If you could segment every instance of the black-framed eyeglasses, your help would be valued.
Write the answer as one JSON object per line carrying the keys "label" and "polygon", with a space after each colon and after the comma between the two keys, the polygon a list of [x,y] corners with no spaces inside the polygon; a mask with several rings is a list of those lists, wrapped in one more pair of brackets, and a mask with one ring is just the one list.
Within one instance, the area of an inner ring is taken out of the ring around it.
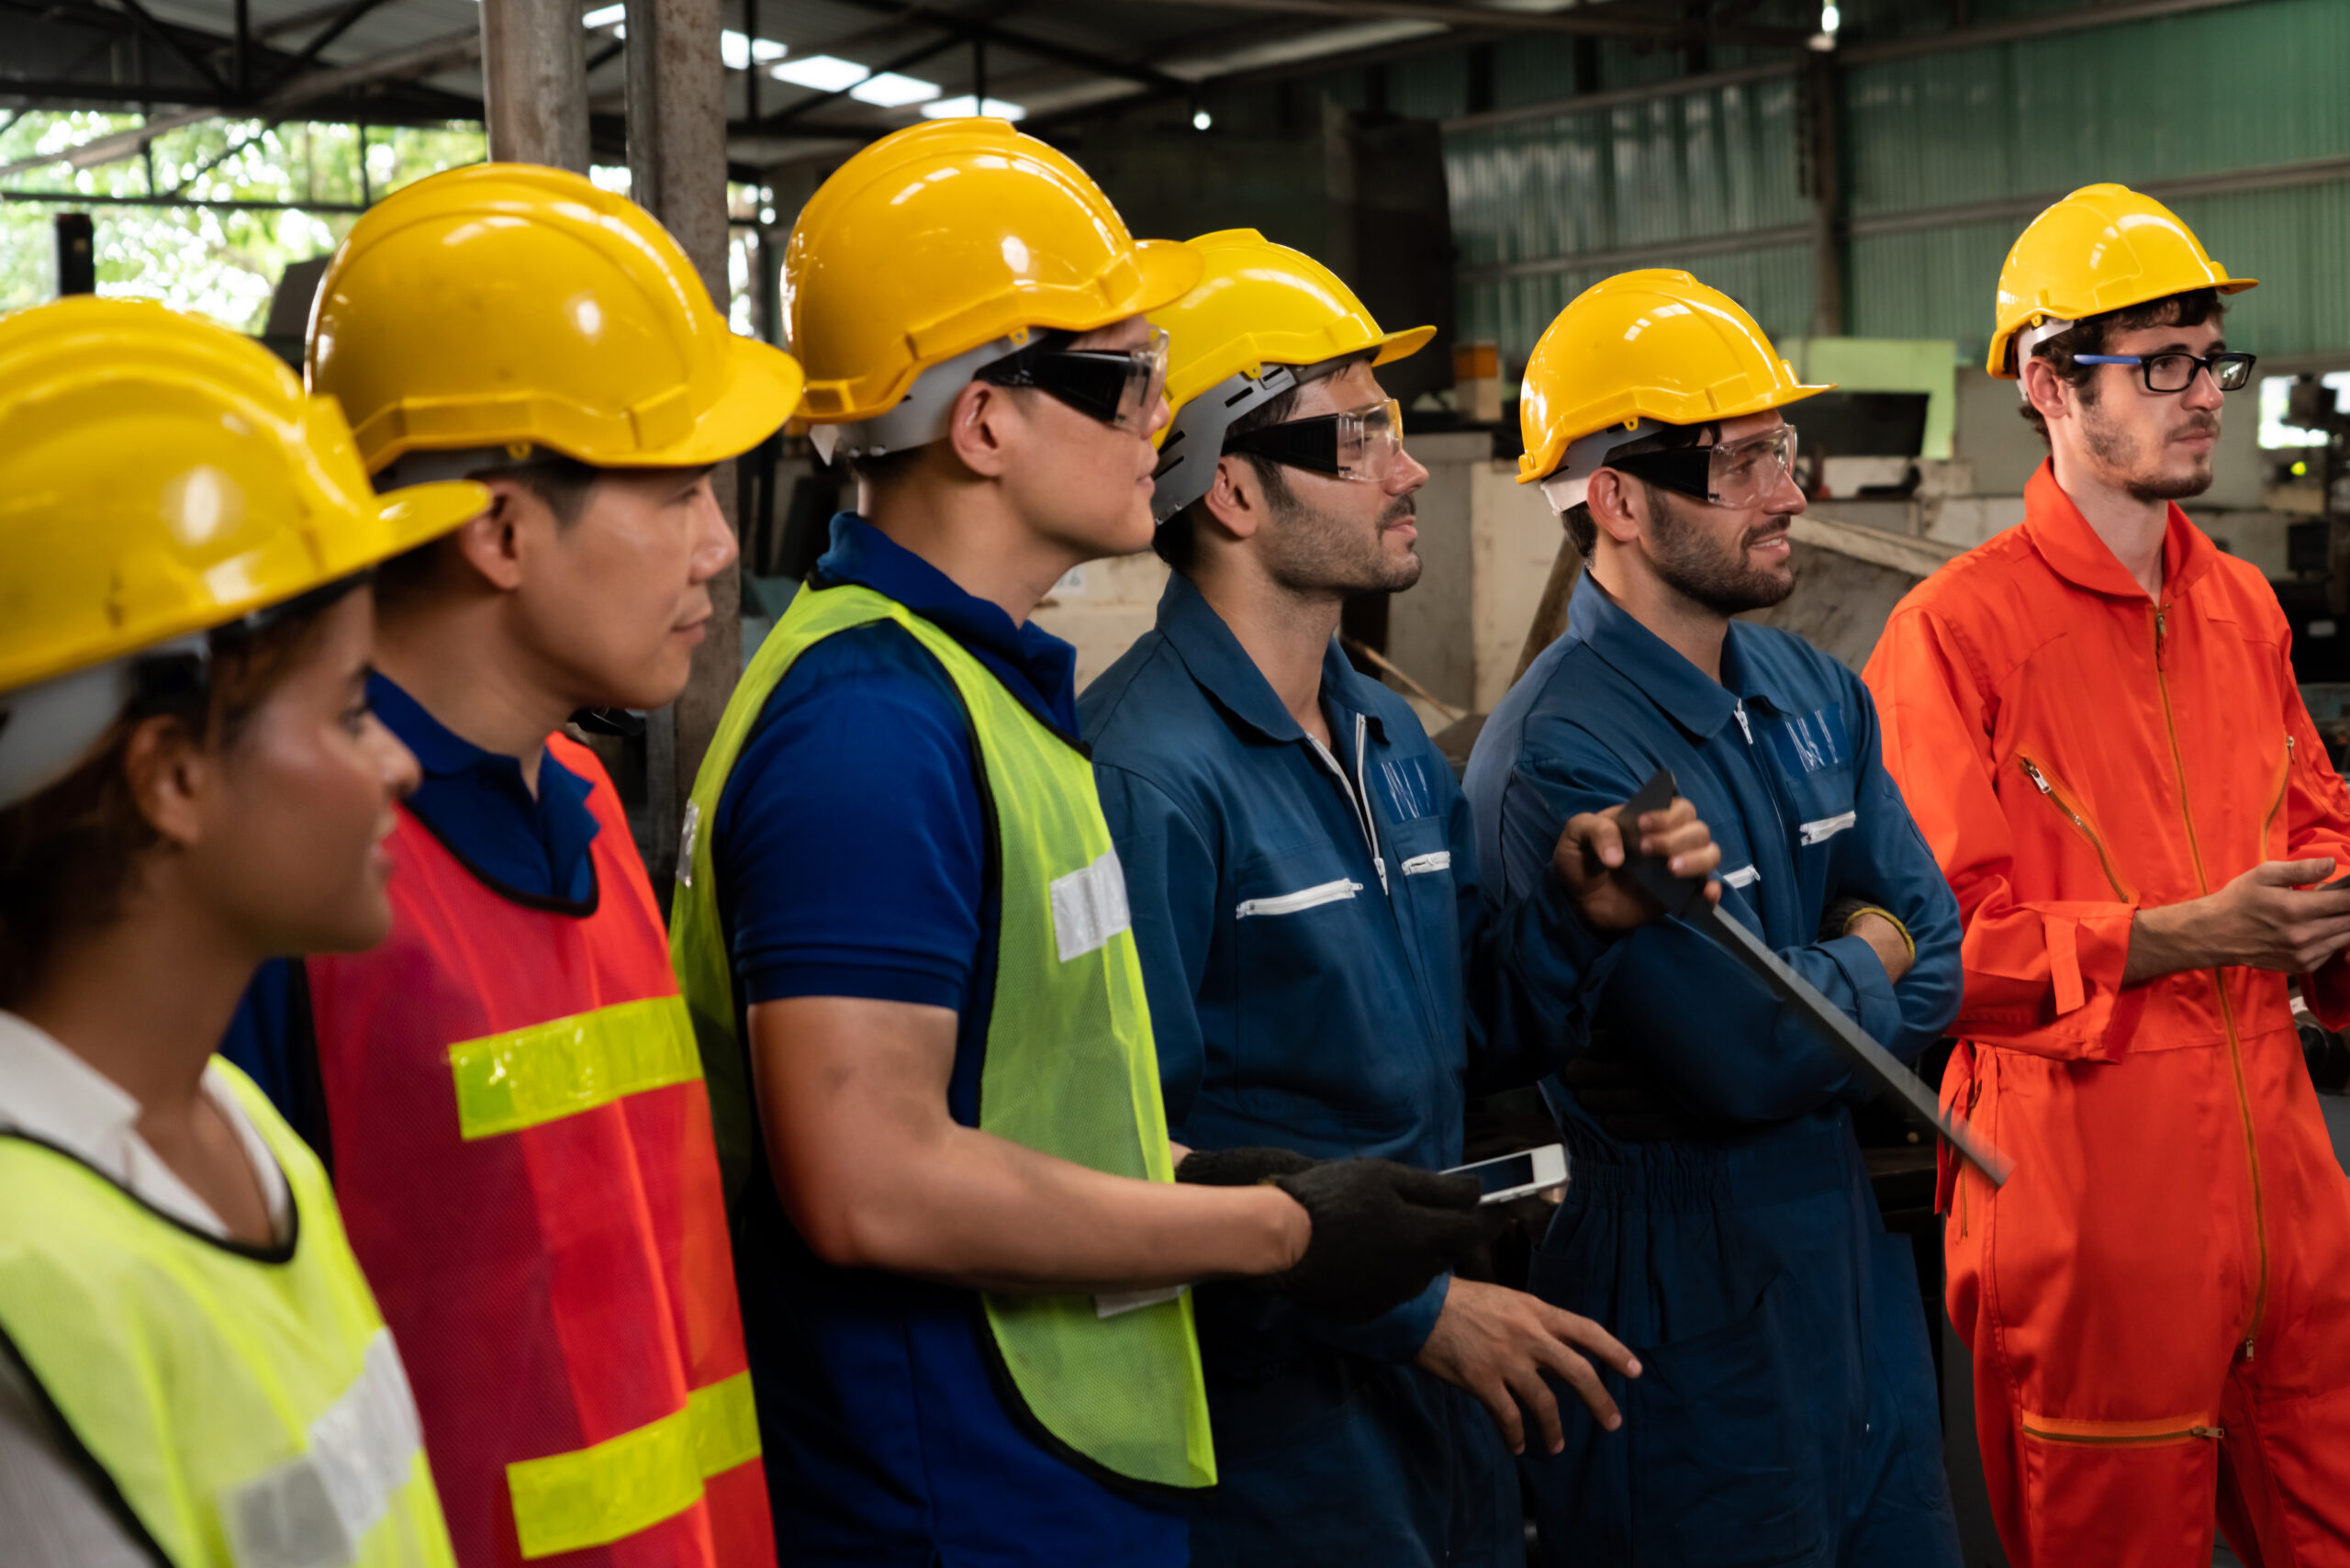
{"label": "black-framed eyeglasses", "polygon": [[1400,404],[1392,398],[1370,407],[1278,423],[1225,438],[1222,449],[1227,454],[1250,454],[1289,466],[1352,480],[1384,482],[1403,454],[1403,422]]}
{"label": "black-framed eyeglasses", "polygon": [[2074,354],[2075,363],[2091,364],[2139,365],[2144,388],[2153,393],[2176,394],[2188,390],[2199,372],[2208,370],[2219,390],[2225,392],[2240,390],[2248,385],[2257,356],[2249,353],[2221,352],[2204,356],[2174,351],[2147,355]]}
{"label": "black-framed eyeglasses", "polygon": [[1726,507],[1741,510],[1765,505],[1793,472],[1797,452],[1797,431],[1785,424],[1738,442],[1608,455],[1604,465],[1668,489]]}
{"label": "black-framed eyeglasses", "polygon": [[1121,429],[1139,432],[1148,429],[1154,407],[1163,396],[1169,364],[1169,335],[1156,328],[1147,344],[1133,350],[1076,350],[1061,346],[1071,340],[1065,334],[1053,333],[978,371],[974,378],[1000,386],[1033,387],[1092,418]]}

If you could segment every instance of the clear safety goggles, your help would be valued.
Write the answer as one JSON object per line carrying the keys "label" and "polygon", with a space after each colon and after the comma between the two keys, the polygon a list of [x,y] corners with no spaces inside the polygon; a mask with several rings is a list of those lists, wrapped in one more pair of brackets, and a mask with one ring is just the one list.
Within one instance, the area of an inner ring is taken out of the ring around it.
{"label": "clear safety goggles", "polygon": [[2139,365],[2143,385],[2150,393],[2175,394],[2188,391],[2199,373],[2208,369],[2221,392],[2237,391],[2248,385],[2257,356],[2248,353],[2222,352],[2200,357],[2179,351],[2145,355],[2074,354],[2076,364]]}
{"label": "clear safety goggles", "polygon": [[1671,490],[1734,510],[1764,507],[1793,474],[1797,451],[1797,431],[1791,424],[1732,442],[1608,455],[1604,465]]}
{"label": "clear safety goggles", "polygon": [[1226,454],[1252,454],[1281,465],[1352,480],[1383,483],[1404,456],[1401,404],[1391,398],[1376,406],[1279,423],[1225,438],[1223,444]]}
{"label": "clear safety goggles", "polygon": [[979,370],[973,378],[1000,386],[1033,387],[1092,418],[1120,429],[1139,432],[1148,429],[1156,405],[1163,398],[1169,360],[1169,337],[1164,330],[1156,330],[1144,346],[1131,350],[1077,350],[1060,346],[1072,340],[1066,334],[1051,334]]}

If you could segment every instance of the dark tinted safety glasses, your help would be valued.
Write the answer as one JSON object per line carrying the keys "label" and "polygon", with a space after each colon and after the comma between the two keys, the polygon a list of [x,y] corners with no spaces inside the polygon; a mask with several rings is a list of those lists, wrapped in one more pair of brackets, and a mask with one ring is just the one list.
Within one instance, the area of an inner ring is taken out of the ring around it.
{"label": "dark tinted safety glasses", "polygon": [[1764,506],[1794,471],[1798,434],[1792,425],[1784,425],[1739,442],[1609,456],[1604,465],[1673,491],[1738,510]]}
{"label": "dark tinted safety glasses", "polygon": [[2074,354],[2076,364],[2139,365],[2144,388],[2154,393],[2175,394],[2188,390],[2199,370],[2208,370],[2221,392],[2237,391],[2248,385],[2257,356],[2247,353],[2223,352],[2201,357],[2178,351],[2145,355]]}
{"label": "dark tinted safety glasses", "polygon": [[1392,398],[1372,407],[1279,423],[1225,439],[1224,451],[1228,454],[1251,454],[1281,465],[1348,479],[1383,483],[1403,454],[1403,423],[1399,402]]}
{"label": "dark tinted safety glasses", "polygon": [[1000,386],[1033,387],[1096,420],[1137,433],[1147,431],[1156,404],[1163,398],[1169,362],[1169,336],[1158,329],[1144,346],[1132,350],[1075,350],[1058,346],[1071,340],[1065,334],[1053,334],[980,369],[974,378]]}

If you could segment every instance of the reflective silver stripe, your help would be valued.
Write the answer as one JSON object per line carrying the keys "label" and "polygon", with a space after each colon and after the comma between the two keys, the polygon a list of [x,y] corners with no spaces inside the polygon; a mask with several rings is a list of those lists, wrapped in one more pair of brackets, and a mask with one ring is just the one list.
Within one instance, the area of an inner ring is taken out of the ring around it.
{"label": "reflective silver stripe", "polygon": [[1241,918],[1261,915],[1280,915],[1296,913],[1331,902],[1352,900],[1364,885],[1344,878],[1283,894],[1244,901],[1237,906],[1236,916]]}
{"label": "reflective silver stripe", "polygon": [[1743,868],[1723,874],[1720,879],[1727,886],[1742,890],[1759,883],[1760,876],[1758,868],[1751,864]]}
{"label": "reflective silver stripe", "polygon": [[378,1328],[365,1348],[361,1372],[341,1396],[309,1427],[306,1450],[249,1482],[225,1490],[219,1500],[222,1524],[236,1568],[340,1568],[356,1561],[365,1535],[386,1513],[395,1494],[409,1481],[422,1439],[413,1396],[387,1329]]}
{"label": "reflective silver stripe", "polygon": [[1131,927],[1131,916],[1121,865],[1113,847],[1085,868],[1053,880],[1049,890],[1058,957],[1063,963],[1104,946],[1112,937]]}
{"label": "reflective silver stripe", "polygon": [[1450,869],[1451,857],[1449,850],[1427,853],[1409,857],[1402,863],[1401,869],[1406,876]]}
{"label": "reflective silver stripe", "polygon": [[1840,814],[1802,823],[1799,830],[1800,840],[1803,846],[1816,846],[1856,824],[1856,812],[1849,811]]}

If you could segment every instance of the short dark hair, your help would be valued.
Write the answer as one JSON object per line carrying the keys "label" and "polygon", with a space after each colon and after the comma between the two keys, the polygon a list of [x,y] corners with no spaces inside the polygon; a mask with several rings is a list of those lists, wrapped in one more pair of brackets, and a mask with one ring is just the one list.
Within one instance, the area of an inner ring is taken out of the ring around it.
{"label": "short dark hair", "polygon": [[[480,476],[509,478],[547,506],[562,528],[573,527],[583,514],[594,489],[608,471],[600,467],[560,454],[551,454],[510,467],[485,470]],[[411,599],[434,577],[443,549],[453,547],[452,535],[446,534],[383,562],[376,570],[375,593],[379,605],[395,607]]]}
{"label": "short dark hair", "polygon": [[157,716],[175,716],[198,743],[224,752],[237,745],[252,715],[305,654],[335,599],[290,612],[252,634],[213,638],[207,680],[158,696],[114,722],[87,762],[33,797],[0,811],[0,1008],[16,1009],[26,1000],[61,941],[105,924],[117,917],[140,860],[162,842],[135,799],[127,767],[129,742],[138,726]]}
{"label": "short dark hair", "polygon": [[[1187,575],[1197,559],[1199,529],[1210,521],[1204,494],[1156,530],[1151,547],[1174,570]],[[1235,420],[1225,433],[1228,438],[1284,422],[1292,417],[1307,384],[1299,382]],[[1269,504],[1278,514],[1291,510],[1296,503],[1281,465],[1255,453],[1237,454],[1248,464],[1265,491]]]}
{"label": "short dark hair", "polygon": [[[2082,319],[2065,330],[2036,343],[2031,355],[2046,360],[2060,380],[2076,389],[2086,406],[2096,402],[2094,373],[2098,366],[2078,364],[2076,355],[2106,353],[2114,337],[2122,333],[2159,326],[2196,327],[2224,314],[2225,307],[2215,288],[2202,287]],[[2020,412],[2046,442],[2051,439],[2046,419],[2026,398]],[[2020,358],[2016,368],[2020,378],[2024,367]]]}
{"label": "short dark hair", "polygon": [[[1703,423],[1685,426],[1663,426],[1652,434],[1625,444],[1610,454],[1610,457],[1634,455],[1644,452],[1674,450],[1697,444],[1717,426]],[[1595,549],[1597,528],[1587,503],[1578,503],[1561,516],[1569,539],[1587,562]],[[1658,488],[1634,474],[1624,473],[1621,476],[1639,487],[1652,510],[1662,504]]]}

